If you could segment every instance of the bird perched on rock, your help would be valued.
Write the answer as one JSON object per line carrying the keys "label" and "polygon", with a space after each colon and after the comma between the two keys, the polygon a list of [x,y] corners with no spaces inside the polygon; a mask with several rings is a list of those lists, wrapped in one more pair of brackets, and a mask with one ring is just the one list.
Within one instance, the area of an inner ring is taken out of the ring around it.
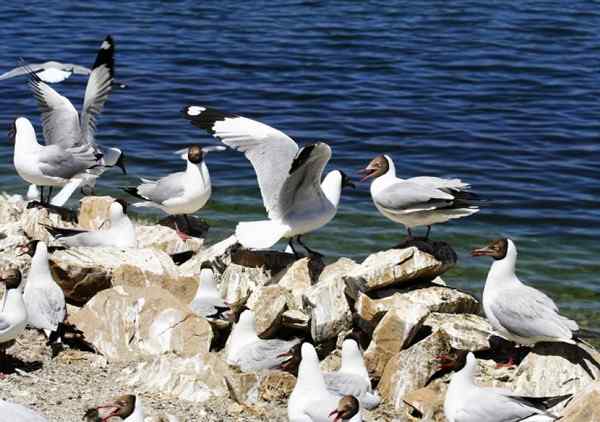
{"label": "bird perched on rock", "polygon": [[473,380],[477,369],[477,362],[473,353],[468,353],[464,367],[453,375],[449,384],[444,403],[444,414],[449,422],[502,422],[535,421],[539,422],[556,420],[559,418],[550,413],[547,409],[570,397],[570,394],[556,397],[529,397],[519,396],[506,389],[483,387],[476,385]]}
{"label": "bird perched on rock", "polygon": [[578,338],[578,334],[593,335],[588,332],[580,332],[578,324],[574,321],[559,314],[557,306],[552,299],[542,292],[521,282],[515,273],[517,257],[517,249],[513,241],[505,237],[492,242],[486,247],[472,250],[472,256],[492,256],[494,260],[488,273],[483,293],[483,308],[486,316],[497,335],[521,345],[533,345],[541,341],[575,343]]}
{"label": "bird perched on rock", "polygon": [[5,291],[2,306],[0,310],[0,362],[4,359],[6,354],[5,350],[13,344],[15,339],[24,331],[28,319],[27,312],[23,297],[23,286],[21,272],[15,268],[10,268],[0,274],[0,283],[5,284]]}
{"label": "bird perched on rock", "polygon": [[279,367],[288,357],[287,353],[295,344],[299,343],[299,339],[286,340],[274,339],[262,339],[258,337],[256,330],[256,323],[254,314],[251,310],[246,310],[241,313],[238,323],[234,327],[230,335],[225,348],[226,352],[226,362],[231,365],[239,367],[242,372],[252,372],[264,369],[270,369]]}
{"label": "bird perched on rock", "polygon": [[[205,160],[206,154],[211,151],[223,151],[224,147],[202,147],[198,145],[193,145],[186,149],[178,151],[187,162],[187,166],[185,171],[170,174],[156,181],[142,178],[142,184],[136,187],[127,187],[123,188],[126,192],[144,201],[135,203],[133,207],[149,207],[158,208],[171,215],[183,215],[190,230],[190,225],[187,214],[192,214],[204,207],[211,195],[212,190],[209,172]],[[177,234],[184,240],[189,237],[176,226]]]}
{"label": "bird perched on rock", "polygon": [[208,319],[219,318],[225,312],[229,311],[230,307],[226,304],[218,290],[214,277],[214,272],[210,266],[202,265],[200,274],[198,288],[194,297],[190,305],[190,307],[195,314]]}
{"label": "bird perched on rock", "polygon": [[292,139],[282,132],[264,124],[250,119],[203,106],[186,106],[183,114],[194,125],[207,131],[231,148],[243,152],[254,168],[258,181],[264,205],[268,214],[269,220],[239,223],[236,228],[236,237],[244,247],[259,249],[269,248],[282,238],[288,238],[292,250],[296,253],[293,243],[294,239],[310,254],[320,255],[304,245],[300,236],[318,229],[331,221],[336,214],[342,189],[347,186],[354,187],[353,183],[342,171],[336,170],[329,172],[321,182],[323,170],[331,157],[331,148],[322,142],[306,146],[299,150],[298,146]]}
{"label": "bird perched on rock", "polygon": [[5,422],[48,422],[48,418],[29,408],[19,404],[10,402],[0,399],[0,421]]}
{"label": "bird perched on rock", "polygon": [[106,229],[92,230],[87,230],[55,227],[43,224],[47,231],[62,244],[69,247],[75,247],[79,246],[90,247],[107,247],[134,248],[137,244],[135,229],[133,224],[127,215],[127,202],[122,199],[117,199],[110,206],[108,223],[110,227]]}
{"label": "bird perched on rock", "polygon": [[127,422],[144,422],[144,415],[143,406],[140,398],[132,394],[128,394],[117,397],[111,401],[87,410],[84,416],[84,420],[88,422],[104,422],[113,417],[118,417]]}
{"label": "bird perched on rock", "polygon": [[470,186],[458,179],[447,179],[425,176],[403,179],[396,177],[395,165],[390,156],[382,155],[373,159],[363,171],[364,175],[361,182],[374,177],[370,189],[372,199],[376,207],[384,216],[393,221],[404,225],[407,229],[408,237],[412,238],[411,229],[418,226],[428,226],[426,239],[429,235],[431,225],[471,215],[479,211],[479,207],[475,204],[478,196],[468,191]]}
{"label": "bird perched on rock", "polygon": [[319,366],[319,359],[313,346],[308,343],[303,343],[301,349],[301,359],[296,384],[288,401],[288,417],[290,422],[318,422],[347,421],[358,422],[362,421],[359,402],[354,396],[340,396],[331,392],[327,388]]}
{"label": "bird perched on rock", "polygon": [[65,296],[63,290],[55,281],[50,270],[48,259],[48,249],[45,242],[39,241],[35,246],[30,268],[25,285],[23,296],[27,311],[29,325],[37,329],[43,330],[49,339],[55,334],[62,325],[66,316],[66,309]]}

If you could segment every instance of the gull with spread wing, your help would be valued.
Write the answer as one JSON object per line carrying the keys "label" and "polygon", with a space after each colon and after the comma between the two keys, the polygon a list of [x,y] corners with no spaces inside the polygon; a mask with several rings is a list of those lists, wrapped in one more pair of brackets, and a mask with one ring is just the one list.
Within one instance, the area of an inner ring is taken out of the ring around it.
{"label": "gull with spread wing", "polygon": [[289,238],[289,244],[294,252],[293,240],[295,240],[311,254],[317,254],[302,243],[301,236],[318,229],[332,220],[336,213],[343,187],[354,186],[350,179],[341,171],[335,170],[328,173],[321,182],[322,173],[331,156],[331,149],[327,144],[320,142],[299,149],[297,144],[284,133],[265,124],[243,117],[202,106],[186,106],[183,111],[184,115],[194,125],[208,132],[231,148],[243,152],[254,168],[258,181],[264,205],[268,214],[269,220],[238,223],[236,230],[236,237],[243,246],[256,249],[270,248],[282,238]]}

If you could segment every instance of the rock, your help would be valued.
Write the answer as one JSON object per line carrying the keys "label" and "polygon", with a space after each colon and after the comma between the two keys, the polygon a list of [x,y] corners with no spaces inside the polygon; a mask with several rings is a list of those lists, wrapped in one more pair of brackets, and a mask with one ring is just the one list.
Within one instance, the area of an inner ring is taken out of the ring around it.
{"label": "rock", "polygon": [[259,400],[259,376],[255,373],[241,373],[232,371],[226,375],[225,380],[231,397],[236,403],[253,404]]}
{"label": "rock", "polygon": [[26,202],[22,197],[16,196],[10,196],[4,193],[0,194],[0,221],[4,224],[16,222],[20,221],[24,210],[26,206]]}
{"label": "rock", "polygon": [[389,360],[382,375],[378,388],[382,398],[394,407],[397,412],[406,412],[406,405],[403,400],[408,393],[424,387],[438,369],[439,364],[435,357],[442,355],[447,355],[451,352],[450,340],[445,333],[438,331],[409,348],[398,353]]}
{"label": "rock", "polygon": [[249,309],[253,310],[256,318],[256,325],[257,333],[260,337],[267,338],[272,337],[280,326],[282,315],[286,308],[286,289],[278,285],[272,285],[268,286],[261,286],[256,289],[249,298],[246,305]]}
{"label": "rock", "polygon": [[309,289],[304,296],[311,313],[311,336],[315,342],[320,342],[334,338],[341,332],[348,329],[352,326],[352,314],[345,296],[345,284],[341,277],[337,271],[329,271],[321,274],[318,283]]}
{"label": "rock", "polygon": [[142,362],[134,369],[124,375],[122,382],[141,391],[166,394],[179,399],[194,402],[204,402],[214,397],[227,397],[229,393],[224,376],[230,369],[220,357],[213,353],[208,353],[203,355],[186,357],[176,356],[171,354],[163,355],[150,361]]}
{"label": "rock", "polygon": [[274,402],[274,401],[286,403],[296,383],[296,378],[290,373],[278,370],[272,370],[267,372],[260,382],[259,389],[259,393],[260,399],[270,402]]}
{"label": "rock", "polygon": [[154,249],[87,248],[81,247],[55,251],[50,258],[50,266],[58,283],[62,288],[68,301],[79,306],[83,305],[98,292],[110,287],[113,283],[140,286],[163,286],[174,294],[178,294],[179,288],[179,274],[176,266],[167,254]]}
{"label": "rock", "polygon": [[251,250],[240,247],[231,249],[231,262],[245,267],[258,268],[263,268],[268,271],[273,275],[281,271],[293,263],[296,259],[293,254],[286,253],[272,250]]}
{"label": "rock", "polygon": [[578,392],[584,389],[590,383],[599,378],[600,374],[600,352],[582,345],[573,345],[565,343],[538,343],[519,365],[515,375],[512,388],[517,394],[533,396],[552,396]]}
{"label": "rock", "polygon": [[373,333],[372,339],[364,355],[365,363],[371,377],[375,379],[380,379],[389,360],[403,349],[414,337],[419,330],[423,322],[429,313],[428,309],[422,305],[409,303],[409,305],[404,307],[395,308],[387,312]]}
{"label": "rock", "polygon": [[205,238],[209,230],[209,226],[207,222],[195,216],[191,215],[183,216],[185,215],[168,215],[160,220],[158,224],[162,226],[167,227],[173,230],[181,229],[181,231],[195,238]]}
{"label": "rock", "polygon": [[458,314],[438,313],[430,313],[421,325],[428,328],[432,331],[441,331],[447,334],[450,340],[450,344],[454,349],[474,352],[487,350],[491,348],[489,339],[492,335],[493,329],[487,320],[477,315],[471,314]]}
{"label": "rock", "polygon": [[219,286],[221,294],[225,301],[235,307],[240,307],[244,305],[252,292],[258,287],[267,284],[271,279],[271,275],[269,271],[262,268],[247,267],[233,263],[230,263],[221,276],[221,282]]}
{"label": "rock", "polygon": [[229,252],[237,243],[237,238],[233,235],[201,251],[196,255],[180,266],[180,270],[181,274],[189,276],[196,276],[200,274],[202,264],[206,262],[215,264],[215,268],[223,268],[218,271],[222,272],[225,267],[230,264],[231,260]]}
{"label": "rock", "polygon": [[281,325],[284,327],[298,330],[308,332],[310,320],[310,316],[306,315],[304,312],[297,310],[291,310],[287,309],[289,310],[284,311],[281,317]]}
{"label": "rock", "polygon": [[600,381],[596,381],[591,383],[576,395],[573,399],[560,414],[561,418],[560,419],[561,422],[593,422],[600,421]]}
{"label": "rock", "polygon": [[171,352],[184,357],[207,354],[209,350],[213,335],[209,323],[191,313],[187,305],[182,303],[167,291],[159,287],[138,288],[127,286],[118,286],[100,292],[78,311],[69,316],[69,321],[82,331],[86,341],[110,361],[130,361],[146,356],[151,356]]}
{"label": "rock", "polygon": [[356,268],[343,278],[349,287],[351,296],[356,297],[356,291],[367,292],[386,287],[399,284],[413,282],[417,280],[432,280],[452,267],[454,263],[443,262],[439,261],[429,254],[421,251],[415,247],[403,249],[393,249],[373,254],[368,257]]}
{"label": "rock", "polygon": [[80,201],[80,205],[78,219],[79,226],[84,229],[92,230],[96,230],[109,219],[109,213],[111,204],[115,201],[115,198],[108,196],[85,196]]}
{"label": "rock", "polygon": [[26,236],[32,239],[42,240],[47,242],[49,238],[49,235],[47,231],[40,223],[47,225],[65,227],[73,227],[73,224],[62,220],[58,214],[50,213],[47,209],[43,208],[34,207],[32,208],[25,208],[22,213],[19,223]]}
{"label": "rock", "polygon": [[316,280],[319,274],[315,274],[317,270],[311,262],[317,262],[308,258],[303,258],[294,262],[286,269],[280,272],[281,276],[278,282],[280,286],[288,290],[290,293],[289,299],[287,304],[289,309],[304,310],[303,295],[312,285]]}
{"label": "rock", "polygon": [[404,396],[404,401],[406,405],[406,417],[407,421],[445,422],[446,420],[443,409],[447,385],[440,380],[436,380],[427,386],[408,393]]}

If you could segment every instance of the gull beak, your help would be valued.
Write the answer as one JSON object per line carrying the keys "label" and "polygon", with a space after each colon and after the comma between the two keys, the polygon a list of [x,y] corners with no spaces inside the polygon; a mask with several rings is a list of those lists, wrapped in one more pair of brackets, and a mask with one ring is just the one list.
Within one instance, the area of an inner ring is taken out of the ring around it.
{"label": "gull beak", "polygon": [[359,170],[359,172],[358,173],[363,176],[360,180],[360,184],[361,183],[372,177],[376,170],[377,169],[370,167],[372,166],[367,166],[366,168]]}
{"label": "gull beak", "polygon": [[493,256],[495,253],[495,251],[489,247],[482,247],[484,248],[473,249],[471,252],[471,256],[475,257],[484,256]]}
{"label": "gull beak", "polygon": [[329,414],[329,417],[334,416],[335,416],[332,420],[332,422],[336,422],[341,421],[340,414],[339,416],[339,412],[337,409],[333,411]]}
{"label": "gull beak", "polygon": [[287,357],[288,359],[293,357],[294,355],[295,354],[290,351],[289,351],[282,353],[278,355],[277,354],[277,358]]}
{"label": "gull beak", "polygon": [[108,403],[95,407],[96,411],[100,410],[101,409],[112,409],[112,410],[100,419],[99,412],[98,413],[98,417],[101,422],[105,422],[111,418],[117,416],[120,408],[114,403]]}

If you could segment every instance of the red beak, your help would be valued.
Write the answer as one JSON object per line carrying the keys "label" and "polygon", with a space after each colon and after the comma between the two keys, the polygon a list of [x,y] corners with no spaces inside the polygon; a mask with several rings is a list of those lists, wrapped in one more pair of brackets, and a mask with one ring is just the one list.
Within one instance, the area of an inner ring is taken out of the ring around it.
{"label": "red beak", "polygon": [[488,247],[482,247],[484,248],[473,249],[471,253],[471,254],[473,257],[484,256],[489,256],[494,254],[494,251]]}
{"label": "red beak", "polygon": [[367,168],[361,169],[358,173],[362,175],[364,176],[360,179],[360,181],[361,183],[372,177],[372,174],[374,171],[375,170],[368,167]]}
{"label": "red beak", "polygon": [[332,422],[337,422],[341,420],[339,416],[339,412],[338,410],[334,410],[329,414],[329,418],[330,417],[335,415],[334,420],[333,418]]}

